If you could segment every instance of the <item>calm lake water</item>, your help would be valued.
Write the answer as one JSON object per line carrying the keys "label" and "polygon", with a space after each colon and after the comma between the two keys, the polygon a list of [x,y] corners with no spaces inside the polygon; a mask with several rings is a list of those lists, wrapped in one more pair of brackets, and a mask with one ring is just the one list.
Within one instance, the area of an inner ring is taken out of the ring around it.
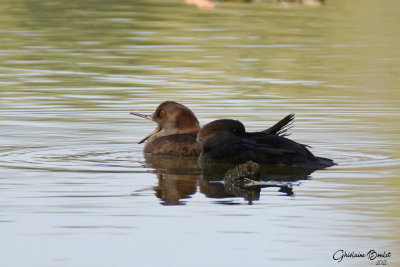
{"label": "calm lake water", "polygon": [[[341,264],[331,258],[338,249],[362,254],[371,250],[391,252],[386,265],[400,264],[400,171],[400,100],[400,33],[399,0],[329,1],[326,6],[315,8],[264,3],[220,3],[215,10],[201,11],[177,1],[133,0],[98,1],[58,0],[1,0],[0,5],[0,174],[0,261],[2,266],[13,267],[49,266],[53,267],[160,266],[374,266],[378,261],[365,258],[344,258]],[[218,118],[235,118],[243,121],[249,131],[264,129],[292,111],[297,115],[291,138],[311,146],[316,155],[333,158],[339,165],[279,186],[262,188],[252,205],[244,198],[228,192],[221,181],[206,178],[195,160],[145,158],[138,142],[155,128],[154,123],[127,115],[131,110],[150,114],[163,100],[174,100],[185,104],[195,112],[202,124]]]}

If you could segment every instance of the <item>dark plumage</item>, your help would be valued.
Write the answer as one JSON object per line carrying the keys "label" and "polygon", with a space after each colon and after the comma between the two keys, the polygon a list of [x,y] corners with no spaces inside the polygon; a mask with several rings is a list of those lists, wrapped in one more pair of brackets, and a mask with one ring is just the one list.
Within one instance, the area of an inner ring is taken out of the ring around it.
{"label": "dark plumage", "polygon": [[224,120],[217,120],[205,125],[198,134],[197,141],[202,144],[202,152],[199,158],[200,162],[212,162],[233,163],[238,164],[250,161],[261,164],[283,164],[297,166],[317,168],[323,168],[331,166],[336,164],[332,160],[315,156],[308,150],[306,146],[281,136],[273,135],[263,132],[259,132],[247,133],[242,123],[236,120],[222,119]]}

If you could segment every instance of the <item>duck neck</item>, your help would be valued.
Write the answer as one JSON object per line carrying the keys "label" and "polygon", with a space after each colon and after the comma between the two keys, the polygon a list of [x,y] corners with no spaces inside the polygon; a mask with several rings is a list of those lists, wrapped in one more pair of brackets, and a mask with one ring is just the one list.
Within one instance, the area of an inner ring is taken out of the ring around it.
{"label": "duck neck", "polygon": [[200,125],[196,117],[193,112],[189,110],[187,110],[180,112],[180,113],[176,119],[176,127],[177,129],[179,134],[185,134],[198,133],[200,130]]}

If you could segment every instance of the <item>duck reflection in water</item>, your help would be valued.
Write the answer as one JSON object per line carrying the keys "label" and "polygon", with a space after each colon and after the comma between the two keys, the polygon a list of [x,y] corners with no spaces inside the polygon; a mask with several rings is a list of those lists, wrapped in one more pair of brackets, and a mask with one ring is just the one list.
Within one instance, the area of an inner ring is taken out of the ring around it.
{"label": "duck reflection in water", "polygon": [[199,167],[197,158],[187,157],[174,157],[159,155],[145,154],[145,158],[146,166],[152,168],[158,179],[158,186],[153,187],[155,194],[161,201],[161,205],[184,205],[188,199],[197,192],[198,181],[201,176],[201,170]]}
{"label": "duck reflection in water", "polygon": [[[261,188],[277,188],[282,195],[293,196],[293,188],[298,180],[308,179],[308,176],[312,171],[294,167],[286,168],[274,166],[260,166],[258,170],[257,164],[253,169],[238,177],[245,177],[243,184],[230,182],[226,177],[235,177],[228,171],[235,165],[227,165],[223,164],[204,169],[200,168],[197,158],[171,157],[159,155],[145,154],[145,158],[146,166],[152,168],[158,179],[158,185],[152,188],[155,192],[156,197],[160,199],[162,205],[185,205],[193,195],[199,191],[208,198],[215,199],[215,203],[229,205],[238,203],[235,199],[239,197],[247,200],[250,204],[255,200],[259,200]],[[249,182],[248,180],[254,179],[259,174],[259,183]],[[245,169],[242,164],[235,168]],[[253,176],[248,174],[259,172]]]}
{"label": "duck reflection in water", "polygon": [[262,188],[276,188],[285,196],[294,196],[293,188],[300,185],[302,180],[308,180],[310,176],[316,169],[291,166],[264,164],[259,164],[249,161],[239,165],[231,164],[221,164],[207,165],[202,167],[202,176],[200,182],[200,189],[207,197],[221,199],[228,197],[242,197],[251,204],[255,200],[259,200],[260,194]]}
{"label": "duck reflection in water", "polygon": [[242,197],[250,203],[248,204],[252,204],[253,200],[259,200],[261,188],[268,187],[276,187],[280,188],[280,192],[286,193],[289,197],[294,195],[292,187],[292,183],[288,182],[283,183],[275,180],[265,181],[261,180],[261,166],[258,164],[250,161],[233,168],[226,172],[224,176],[224,183],[225,191],[239,197]]}
{"label": "duck reflection in water", "polygon": [[189,198],[196,193],[197,187],[197,183],[198,177],[195,175],[184,175],[164,174],[161,173],[157,174],[158,182],[158,186],[154,187],[156,197],[160,199],[162,205],[183,205],[186,203],[182,200]]}

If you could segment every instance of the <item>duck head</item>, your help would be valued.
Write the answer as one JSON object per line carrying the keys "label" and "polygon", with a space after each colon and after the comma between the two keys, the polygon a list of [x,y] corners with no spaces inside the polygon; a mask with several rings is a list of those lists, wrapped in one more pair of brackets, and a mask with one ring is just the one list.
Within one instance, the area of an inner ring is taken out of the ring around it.
{"label": "duck head", "polygon": [[154,136],[162,136],[174,134],[185,134],[196,133],[200,130],[200,126],[198,121],[195,115],[190,109],[183,105],[179,103],[172,101],[165,101],[158,106],[155,112],[151,115],[144,115],[140,113],[135,112],[131,112],[130,114],[151,120],[157,123],[157,126],[155,130],[139,142],[140,145],[142,143]]}
{"label": "duck head", "polygon": [[244,125],[240,121],[228,119],[220,119],[209,123],[202,127],[200,131],[197,136],[197,142],[202,145],[202,151],[206,152],[224,143],[234,140],[242,138],[246,133]]}

